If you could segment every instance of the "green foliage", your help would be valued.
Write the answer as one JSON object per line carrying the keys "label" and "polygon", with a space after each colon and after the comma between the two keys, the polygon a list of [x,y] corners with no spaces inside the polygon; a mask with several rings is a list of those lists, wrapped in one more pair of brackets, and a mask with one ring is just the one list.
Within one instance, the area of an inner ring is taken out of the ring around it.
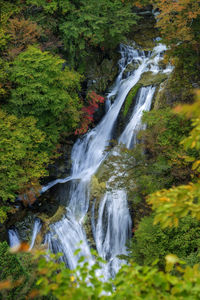
{"label": "green foliage", "polygon": [[[62,263],[58,263],[58,257],[51,254],[48,261],[43,257],[40,257],[41,253],[37,253],[36,262],[39,255],[39,260],[38,268],[36,272],[37,276],[36,288],[29,294],[39,297],[46,297],[46,299],[61,299],[83,300],[88,299],[102,299],[119,300],[123,299],[150,300],[170,300],[183,299],[200,300],[200,270],[199,265],[182,267],[185,264],[175,255],[166,255],[166,271],[160,271],[156,265],[146,266],[139,266],[138,264],[130,262],[129,264],[122,267],[114,279],[110,279],[105,282],[97,275],[99,270],[99,264],[102,260],[99,258],[97,263],[89,267],[88,263],[81,258],[77,267],[75,270],[70,270]],[[176,272],[171,273],[172,270]]]}
{"label": "green foliage", "polygon": [[14,14],[19,12],[20,10],[20,4],[18,0],[14,1],[8,1],[0,0],[1,13],[0,32],[0,51],[4,51],[6,47],[7,43],[9,39],[9,35],[6,32],[6,26],[10,17]]}
{"label": "green foliage", "polygon": [[129,4],[125,4],[120,0],[101,0],[97,1],[93,0],[85,1],[81,0],[77,2],[77,6],[75,9],[71,10],[69,15],[65,16],[60,24],[60,29],[66,50],[69,56],[71,63],[75,64],[77,59],[83,58],[88,55],[88,47],[95,47],[100,46],[103,50],[106,49],[114,48],[121,42],[125,42],[125,35],[129,32],[132,25],[136,24],[137,16],[131,12],[131,7]]}
{"label": "green foliage", "polygon": [[198,97],[197,102],[190,106],[188,105],[182,107],[184,108],[177,108],[176,111],[182,110],[183,113],[187,113],[187,115],[195,117],[192,123],[193,128],[187,137],[181,141],[181,146],[182,144],[187,152],[188,150],[188,155],[183,156],[186,162],[192,163],[192,171],[194,172],[194,176],[193,181],[186,185],[181,185],[177,187],[173,187],[168,190],[164,189],[153,194],[148,197],[148,203],[151,204],[156,213],[155,219],[155,223],[161,223],[162,227],[173,226],[177,226],[180,218],[182,218],[187,215],[190,215],[200,220],[200,185],[199,181],[200,163],[200,119],[195,116],[198,116],[200,109],[200,97]]}
{"label": "green foliage", "polygon": [[[161,271],[160,272],[156,266],[140,266],[133,262],[130,266],[124,266],[119,272],[114,280],[116,288],[110,298],[116,300],[125,299],[144,300],[142,299],[151,300],[167,300],[188,299],[195,300],[200,299],[200,274],[199,265],[195,265],[194,267],[186,267],[185,269],[178,267],[179,275],[173,275],[168,272]],[[178,258],[173,255],[169,255],[167,258],[167,263],[171,265],[170,270],[174,265],[182,262]]]}
{"label": "green foliage", "polygon": [[189,264],[193,265],[200,262],[199,254],[200,246],[200,223],[196,220],[190,217],[186,217],[181,220],[179,226],[176,228],[171,228],[161,229],[159,225],[153,225],[154,217],[150,216],[151,217],[144,217],[139,224],[138,228],[135,232],[129,248],[130,252],[129,258],[141,265],[151,265],[155,260],[159,259],[159,265],[164,269],[165,261],[165,256],[170,253],[174,253]]}
{"label": "green foliage", "polygon": [[41,152],[41,146],[45,139],[45,135],[35,126],[36,120],[32,117],[18,119],[15,115],[8,115],[4,112],[0,111],[0,162],[0,197],[2,201],[10,200],[14,200],[16,196],[16,193],[28,189],[38,190],[38,179],[43,176],[47,175],[45,167],[49,160],[46,152]]}
{"label": "green foliage", "polygon": [[[147,124],[147,129],[139,133],[140,142],[134,149],[130,150],[122,147],[119,156],[110,157],[106,165],[110,166],[110,172],[113,172],[113,162],[117,162],[120,173],[123,172],[124,176],[120,176],[112,183],[121,186],[125,186],[129,193],[129,197],[135,205],[146,197],[145,196],[158,190],[164,188],[170,188],[172,184],[177,185],[184,181],[189,180],[192,173],[192,171],[190,167],[191,163],[184,160],[184,155],[186,155],[186,151],[180,143],[181,139],[190,131],[190,122],[185,117],[176,115],[168,109],[160,109],[144,113],[143,122]],[[112,175],[108,171],[108,176]]]}
{"label": "green foliage", "polygon": [[8,67],[6,62],[2,59],[0,57],[0,100],[1,102],[5,102],[5,100],[7,97],[8,92],[10,87],[9,84],[8,79],[8,75],[6,71],[7,66]]}
{"label": "green foliage", "polygon": [[[85,261],[84,257],[79,258],[79,264],[75,270],[69,270],[64,263],[59,263],[56,259],[58,258],[52,254],[50,256],[51,259],[47,262],[45,258],[40,258],[38,266],[38,279],[36,284],[40,295],[44,296],[48,296],[50,292],[58,299],[74,299],[78,300],[89,299],[97,299],[101,298],[101,294],[106,292],[107,293],[112,291],[112,286],[110,281],[106,282],[103,282],[100,277],[97,276],[97,272],[100,268],[99,263],[103,262],[101,258],[97,258],[97,262],[91,266]],[[79,250],[77,250],[75,254],[78,254]]]}
{"label": "green foliage", "polygon": [[80,108],[81,106],[78,94],[78,90],[80,89],[80,76],[79,74],[69,70],[66,66],[62,72],[62,65],[64,61],[58,57],[54,56],[47,52],[42,52],[38,47],[30,46],[26,51],[21,53],[14,61],[12,66],[10,68],[10,79],[13,83],[13,87],[7,110],[19,116],[34,116],[37,121],[37,127],[45,132],[47,137],[46,141],[45,149],[51,152],[58,140],[60,134],[63,133],[67,134],[71,133],[78,123],[79,121]]}
{"label": "green foliage", "polygon": [[10,254],[9,248],[6,242],[2,242],[4,243],[0,243],[0,281],[4,281],[7,280],[7,283],[11,282],[11,287],[13,284],[13,289],[9,290],[0,291],[0,299],[4,299],[9,300],[16,299],[23,300],[27,294],[33,287],[34,282],[36,279],[34,275],[33,271],[35,267],[30,255],[31,254],[25,253]]}
{"label": "green foliage", "polygon": [[52,14],[58,11],[62,13],[62,14],[67,13],[68,13],[73,5],[70,0],[53,0],[49,1],[45,0],[26,0],[26,3],[32,5],[34,5],[38,7],[42,7],[46,13]]}
{"label": "green foliage", "polygon": [[7,217],[7,213],[12,210],[11,209],[9,206],[7,206],[1,205],[0,208],[0,223],[4,223],[6,221]]}

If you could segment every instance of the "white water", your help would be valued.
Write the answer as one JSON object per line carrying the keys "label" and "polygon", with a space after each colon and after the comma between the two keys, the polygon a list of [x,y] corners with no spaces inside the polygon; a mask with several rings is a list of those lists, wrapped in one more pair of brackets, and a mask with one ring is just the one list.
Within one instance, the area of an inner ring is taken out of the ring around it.
{"label": "white water", "polygon": [[[11,248],[17,246],[21,244],[21,241],[18,232],[19,231],[15,228],[16,229],[9,229],[8,232],[9,244]],[[29,249],[30,251],[33,247],[34,246],[37,235],[40,231],[42,226],[41,220],[38,218],[36,218],[34,224],[33,228],[31,244],[30,245]]]}
{"label": "white water", "polygon": [[34,224],[33,230],[31,243],[29,249],[30,250],[32,249],[35,243],[36,238],[38,233],[40,232],[42,225],[42,224],[39,218],[36,218]]}
{"label": "white water", "polygon": [[[95,225],[95,219],[94,214],[92,215],[93,233],[99,255],[109,262],[104,267],[104,273],[105,279],[116,274],[120,267],[123,261],[116,256],[122,254],[127,255],[126,246],[126,241],[131,235],[131,218],[129,212],[127,200],[127,195],[125,189],[118,189],[111,192],[106,192],[100,204],[98,218],[96,226]],[[139,130],[144,129],[145,125],[141,121],[143,111],[149,111],[155,90],[155,87],[150,86],[148,87],[143,87],[137,95],[136,102],[133,112],[127,125],[119,139],[119,143],[123,143],[128,148],[133,147],[137,141],[137,134]],[[117,154],[117,150],[112,151],[113,155]],[[121,170],[117,170],[119,176]],[[113,174],[112,180],[116,177]],[[106,186],[109,187],[109,181]],[[115,166],[114,162],[112,166]]]}
{"label": "white water", "polygon": [[128,148],[130,148],[137,143],[137,134],[140,130],[145,129],[145,124],[142,124],[142,116],[144,111],[149,111],[151,107],[153,96],[155,92],[155,87],[150,86],[146,87],[142,87],[136,100],[136,104],[129,122],[121,135],[118,142],[123,144]]}
{"label": "white water", "polygon": [[20,240],[16,229],[10,229],[8,230],[9,244],[11,248],[19,245],[20,244]]}

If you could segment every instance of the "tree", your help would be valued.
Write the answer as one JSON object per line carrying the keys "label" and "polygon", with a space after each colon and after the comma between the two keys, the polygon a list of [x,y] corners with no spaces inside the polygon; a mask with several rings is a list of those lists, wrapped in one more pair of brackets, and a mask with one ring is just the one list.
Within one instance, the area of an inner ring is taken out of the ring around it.
{"label": "tree", "polygon": [[29,20],[23,19],[25,18],[19,18],[21,19],[14,17],[16,18],[10,19],[9,25],[8,23],[6,34],[7,34],[9,38],[8,49],[8,53],[11,58],[13,58],[16,56],[28,46],[28,45],[36,43],[41,34],[41,30],[36,23]]}
{"label": "tree", "polygon": [[76,129],[75,134],[83,134],[87,132],[89,126],[93,120],[93,116],[94,112],[98,109],[98,106],[99,104],[104,102],[104,97],[98,95],[93,91],[89,93],[88,92],[89,104],[90,105],[82,107],[81,125],[81,127]]}
{"label": "tree", "polygon": [[0,201],[2,209],[3,221],[6,219],[6,210],[4,205],[8,205],[7,201],[13,201],[21,192],[24,201],[33,201],[40,187],[39,182],[39,178],[48,174],[45,168],[49,161],[48,154],[40,149],[45,140],[45,134],[36,128],[36,121],[33,117],[29,117],[18,119],[16,116],[7,114],[1,110],[0,113]]}
{"label": "tree", "polygon": [[164,189],[150,195],[147,200],[152,207],[156,214],[154,222],[161,224],[163,228],[170,226],[178,226],[179,219],[189,215],[196,218],[200,221],[200,184],[199,180],[200,168],[200,121],[199,117],[200,107],[200,96],[199,91],[197,94],[198,96],[195,104],[190,105],[180,106],[175,109],[176,112],[181,112],[185,114],[192,119],[193,116],[192,122],[193,128],[187,137],[181,141],[187,151],[191,151],[186,155],[184,157],[185,161],[192,163],[192,169],[195,173],[194,172],[193,180],[187,184],[183,185],[179,185],[178,187],[173,187],[168,190]]}
{"label": "tree", "polygon": [[159,28],[163,42],[168,45],[168,49],[166,57],[175,67],[175,69],[168,83],[168,88],[173,96],[174,96],[181,101],[188,102],[188,100],[192,101],[193,97],[192,92],[194,83],[199,83],[200,57],[200,37],[199,33],[200,21],[200,6],[199,1],[191,0],[180,0],[176,1],[166,0],[152,0],[154,7],[159,10],[159,14],[157,16],[157,27]]}
{"label": "tree", "polygon": [[181,259],[188,263],[188,265],[193,265],[200,262],[198,254],[200,245],[200,223],[195,219],[191,217],[186,217],[181,220],[179,226],[176,228],[169,228],[163,229],[158,225],[153,225],[154,217],[153,215],[143,218],[140,222],[137,229],[134,233],[134,236],[129,247],[130,253],[127,260],[132,260],[137,263],[141,265],[151,265],[155,260],[159,260],[158,264],[163,270],[165,266],[165,256],[171,253],[175,254]]}
{"label": "tree", "polygon": [[200,14],[200,6],[198,1],[190,0],[181,0],[177,1],[165,0],[153,0],[154,5],[160,10],[160,14],[158,16],[158,23],[157,25],[161,30],[162,35],[168,44],[175,47],[178,46],[178,43],[190,42],[192,47],[197,47],[198,43],[196,39],[197,37],[199,38],[196,25],[199,24],[200,18],[199,20]]}
{"label": "tree", "polygon": [[66,67],[62,70],[64,60],[47,52],[43,52],[38,48],[34,46],[30,46],[27,50],[21,53],[14,61],[10,68],[10,79],[13,84],[13,88],[11,92],[11,96],[6,109],[19,117],[34,116],[37,121],[37,127],[46,133],[46,149],[51,152],[55,147],[61,133],[70,134],[76,127],[79,121],[79,117],[81,105],[81,101],[78,94],[80,87],[80,75],[71,70],[71,71]]}
{"label": "tree", "polygon": [[[12,300],[13,299],[18,299],[20,300],[25,299],[26,295],[31,291],[36,281],[35,273],[36,265],[31,258],[31,254],[27,253],[29,248],[28,245],[24,244],[21,247],[21,251],[15,254],[11,253],[7,242],[2,242],[0,245],[0,285],[7,287],[2,292],[2,288],[0,287],[0,299]],[[22,251],[23,248],[23,253]]]}
{"label": "tree", "polygon": [[81,59],[88,55],[88,49],[94,47],[100,47],[103,49],[108,49],[115,48],[120,43],[125,41],[125,36],[136,22],[137,18],[136,14],[131,11],[131,4],[123,4],[121,0],[98,0],[100,1],[90,0],[88,1],[80,0],[76,2],[76,7],[69,11],[71,12],[62,18],[59,26],[60,30],[68,56],[69,60],[71,60],[72,64],[76,64],[77,58]]}

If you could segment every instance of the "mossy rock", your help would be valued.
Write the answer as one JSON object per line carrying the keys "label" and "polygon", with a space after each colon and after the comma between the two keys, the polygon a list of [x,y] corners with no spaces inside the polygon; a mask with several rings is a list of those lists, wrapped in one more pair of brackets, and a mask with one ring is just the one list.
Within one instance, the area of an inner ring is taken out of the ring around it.
{"label": "mossy rock", "polygon": [[150,72],[147,72],[143,73],[139,82],[142,86],[158,85],[160,84],[168,78],[168,74],[162,73],[155,74],[149,71]]}
{"label": "mossy rock", "polygon": [[135,85],[129,92],[125,100],[125,102],[123,110],[123,115],[125,118],[133,101],[139,89],[139,87],[140,89],[142,85],[143,84],[139,83]]}
{"label": "mossy rock", "polygon": [[57,210],[53,216],[49,217],[47,214],[43,213],[39,214],[38,216],[41,220],[43,222],[42,231],[41,231],[43,235],[49,230],[49,226],[52,224],[57,222],[60,221],[65,214],[66,212],[66,208],[63,206],[59,206]]}
{"label": "mossy rock", "polygon": [[108,87],[113,83],[115,78],[116,78],[118,72],[118,68],[117,61],[110,59],[104,58],[100,65],[98,65],[95,61],[93,65],[89,65],[87,74],[88,82],[88,90],[94,90],[100,93],[105,92]]}
{"label": "mossy rock", "polygon": [[15,223],[15,227],[16,227],[19,234],[20,240],[30,242],[32,238],[33,229],[36,215],[31,212],[29,212],[24,218],[24,219]]}
{"label": "mossy rock", "polygon": [[126,74],[135,70],[138,68],[138,63],[131,62],[131,63],[127,65],[126,69],[124,71],[125,76]]}
{"label": "mossy rock", "polygon": [[92,248],[96,249],[96,247],[93,235],[91,221],[91,215],[92,207],[94,204],[94,200],[95,202],[95,220],[97,220],[98,216],[98,210],[99,204],[102,198],[106,191],[106,183],[104,182],[100,182],[100,180],[94,175],[91,180],[90,187],[90,206],[87,214],[84,219],[83,224],[87,237],[87,239],[89,243]]}
{"label": "mossy rock", "polygon": [[166,104],[165,90],[166,86],[167,80],[163,82],[162,82],[156,92],[154,98],[153,109],[159,109],[165,106]]}
{"label": "mossy rock", "polygon": [[90,185],[91,184],[90,194],[92,199],[94,199],[94,198],[99,200],[100,199],[101,199],[104,194],[106,190],[106,183],[104,182],[99,182],[98,178],[94,175],[92,178]]}

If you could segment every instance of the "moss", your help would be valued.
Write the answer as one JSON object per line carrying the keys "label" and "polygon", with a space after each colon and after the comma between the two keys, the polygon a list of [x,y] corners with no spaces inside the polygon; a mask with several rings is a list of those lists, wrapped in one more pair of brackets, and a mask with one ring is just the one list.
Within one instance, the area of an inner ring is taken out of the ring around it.
{"label": "moss", "polygon": [[106,183],[104,182],[99,182],[98,178],[95,176],[93,176],[91,182],[91,198],[95,198],[99,200],[104,194],[106,190]]}
{"label": "moss", "polygon": [[91,220],[91,215],[92,207],[95,200],[95,220],[97,219],[98,215],[98,210],[99,204],[102,198],[105,193],[106,189],[106,183],[104,182],[100,182],[100,180],[94,175],[92,178],[90,185],[90,206],[87,214],[84,219],[83,225],[87,236],[87,239],[89,243],[92,248],[96,249],[96,245],[94,239],[92,231]]}
{"label": "moss", "polygon": [[129,92],[126,98],[123,112],[123,113],[124,118],[127,114],[129,109],[136,94],[141,86],[141,84],[136,84]]}
{"label": "moss", "polygon": [[138,64],[133,62],[129,63],[124,71],[124,75],[125,74],[129,72],[133,72],[132,71],[137,69],[138,68]]}
{"label": "moss", "polygon": [[38,217],[45,223],[49,225],[57,222],[62,218],[65,213],[66,210],[64,206],[59,206],[55,214],[51,217],[50,217],[47,215],[43,213],[41,213]]}
{"label": "moss", "polygon": [[166,103],[165,90],[167,81],[164,81],[157,90],[155,96],[154,95],[154,100],[153,109],[157,109],[156,110],[164,107]]}
{"label": "moss", "polygon": [[147,72],[143,73],[139,82],[142,86],[146,86],[159,84],[168,78],[168,74],[161,73],[155,74],[149,71],[150,72]]}
{"label": "moss", "polygon": [[51,217],[50,217],[47,215],[43,213],[39,214],[38,217],[42,220],[43,224],[41,232],[43,236],[49,229],[49,226],[54,223],[58,222],[64,215],[66,211],[66,208],[63,206],[59,206],[55,214]]}

